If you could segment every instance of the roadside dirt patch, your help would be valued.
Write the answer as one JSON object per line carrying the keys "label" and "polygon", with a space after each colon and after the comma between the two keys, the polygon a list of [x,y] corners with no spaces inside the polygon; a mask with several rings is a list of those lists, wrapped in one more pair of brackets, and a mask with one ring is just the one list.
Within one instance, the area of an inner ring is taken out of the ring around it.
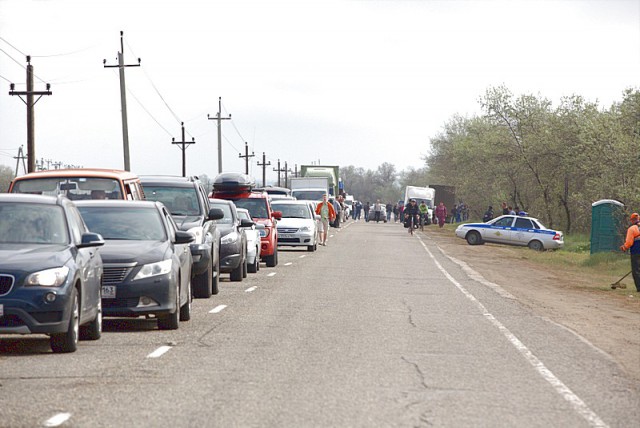
{"label": "roadside dirt patch", "polygon": [[612,290],[609,285],[620,278],[607,272],[587,273],[576,268],[542,265],[529,259],[529,248],[489,244],[478,246],[470,246],[463,239],[457,238],[451,230],[430,227],[423,232],[449,255],[463,261],[489,281],[499,285],[538,315],[548,318],[572,330],[612,357],[632,379],[640,382],[640,296],[629,277],[623,282],[627,284],[627,290]]}

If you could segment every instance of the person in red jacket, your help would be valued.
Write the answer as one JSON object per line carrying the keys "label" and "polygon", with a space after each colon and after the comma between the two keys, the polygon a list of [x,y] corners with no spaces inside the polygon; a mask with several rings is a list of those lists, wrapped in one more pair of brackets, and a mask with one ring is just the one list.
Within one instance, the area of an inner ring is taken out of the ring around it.
{"label": "person in red jacket", "polygon": [[625,252],[630,249],[631,264],[631,268],[636,290],[640,293],[640,216],[637,212],[630,215],[630,221],[632,224],[627,231],[625,243],[620,248],[621,251]]}
{"label": "person in red jacket", "polygon": [[321,216],[321,225],[322,229],[320,232],[320,236],[321,240],[320,245],[326,246],[326,242],[329,228],[329,223],[334,221],[336,217],[336,214],[332,204],[328,202],[328,198],[327,194],[323,194],[323,201],[318,204],[315,211],[317,214]]}

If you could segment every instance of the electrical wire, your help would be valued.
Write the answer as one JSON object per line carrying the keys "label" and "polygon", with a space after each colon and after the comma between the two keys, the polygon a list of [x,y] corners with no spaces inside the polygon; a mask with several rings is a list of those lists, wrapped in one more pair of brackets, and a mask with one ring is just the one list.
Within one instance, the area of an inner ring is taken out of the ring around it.
{"label": "electrical wire", "polygon": [[2,37],[0,37],[0,40],[4,41],[7,44],[15,50],[19,52],[21,54],[26,57],[28,55],[26,54]]}
{"label": "electrical wire", "polygon": [[148,110],[136,96],[129,88],[127,88],[127,92],[133,97],[140,106],[149,116],[154,121],[155,121],[158,126],[162,129],[170,136],[172,135]]}

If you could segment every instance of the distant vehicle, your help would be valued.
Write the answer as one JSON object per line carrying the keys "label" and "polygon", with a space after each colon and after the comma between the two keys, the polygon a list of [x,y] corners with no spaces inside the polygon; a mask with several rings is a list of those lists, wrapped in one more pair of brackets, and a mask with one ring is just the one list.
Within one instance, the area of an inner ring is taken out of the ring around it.
{"label": "distant vehicle", "polygon": [[170,213],[162,203],[151,201],[77,201],[77,205],[89,229],[100,233],[107,242],[101,252],[104,264],[104,276],[102,284],[102,305],[105,316],[122,317],[156,316],[159,330],[177,329],[180,321],[190,320],[192,294],[190,285],[192,258],[189,245],[194,239],[193,234],[178,229]]}
{"label": "distant vehicle", "polygon": [[292,192],[291,195],[298,200],[303,200],[322,201],[324,194],[330,195],[330,190],[329,179],[326,177],[298,177],[289,179]]}
{"label": "distant vehicle", "polygon": [[335,165],[300,165],[300,177],[305,178],[318,178],[320,177],[328,179],[328,195],[330,196],[337,197],[342,189],[342,184],[339,172],[339,166]]}
{"label": "distant vehicle", "polygon": [[311,212],[311,207],[307,201],[273,201],[273,208],[281,212],[282,217],[277,226],[278,230],[278,246],[306,246],[308,251],[316,251],[318,232],[315,212]]}
{"label": "distant vehicle", "polygon": [[23,193],[49,195],[63,195],[72,200],[101,199],[112,199],[145,200],[145,195],[139,177],[135,174],[127,171],[106,169],[94,169],[82,168],[80,169],[63,169],[34,172],[15,178],[10,185],[9,193]]}
{"label": "distant vehicle", "polygon": [[252,190],[260,192],[266,192],[270,197],[278,195],[279,196],[291,196],[291,189],[284,187],[275,186],[267,185],[268,186],[260,187],[256,187]]}
{"label": "distant vehicle", "polygon": [[[382,222],[387,223],[386,208],[385,204],[381,203],[381,206],[380,221],[384,221]],[[375,220],[375,213],[373,208],[373,204],[372,204],[370,209],[368,218],[370,222]]]}
{"label": "distant vehicle", "polygon": [[102,309],[100,297],[100,284],[103,274],[103,264],[98,248],[105,243],[99,234],[89,232],[75,206],[64,197],[0,194],[0,334],[50,334],[50,347],[55,352],[76,352],[79,337],[94,340],[100,339],[102,328]]}
{"label": "distant vehicle", "polygon": [[428,187],[406,186],[405,193],[405,197],[403,202],[403,206],[407,206],[410,200],[411,199],[415,199],[418,206],[424,201],[428,209],[428,215],[425,220],[425,224],[429,225],[433,217],[435,196],[436,194],[435,189]]}
{"label": "distant vehicle", "polygon": [[245,208],[249,211],[254,222],[261,224],[265,227],[260,230],[261,234],[261,260],[265,261],[267,267],[274,267],[278,264],[277,241],[277,231],[276,226],[277,220],[281,217],[281,213],[272,210],[268,194],[266,192],[252,191],[255,186],[255,181],[249,176],[244,174],[230,172],[232,173],[221,173],[215,178],[211,197],[229,200],[233,201],[238,208]]}
{"label": "distant vehicle", "polygon": [[142,176],[141,180],[148,200],[152,200],[162,202],[170,212],[180,230],[192,233],[196,239],[190,246],[193,262],[191,271],[193,292],[195,298],[208,298],[213,294],[218,294],[219,290],[218,282],[220,270],[220,233],[216,227],[215,220],[223,218],[223,211],[210,207],[209,200],[202,184],[196,177],[154,176]]}
{"label": "distant vehicle", "polygon": [[247,267],[246,263],[247,253],[247,237],[243,232],[242,227],[249,227],[253,225],[253,221],[241,220],[237,213],[236,207],[232,201],[221,199],[210,199],[211,206],[222,210],[224,215],[221,219],[216,220],[217,225],[221,235],[220,250],[220,266],[221,272],[230,273],[230,280],[236,282],[241,282],[247,275]]}
{"label": "distant vehicle", "polygon": [[[247,257],[246,264],[248,273],[255,273],[259,271],[260,263],[261,238],[260,229],[264,229],[264,225],[253,223],[253,226],[241,227],[247,238]],[[253,222],[253,221],[248,210],[243,208],[237,208],[238,217],[242,220],[247,220]]]}
{"label": "distant vehicle", "polygon": [[488,242],[523,246],[527,246],[532,249],[537,251],[562,248],[564,244],[562,232],[544,227],[540,221],[531,217],[508,215],[503,215],[492,220],[486,223],[468,223],[459,225],[455,232],[457,237],[465,239],[471,245],[478,245]]}

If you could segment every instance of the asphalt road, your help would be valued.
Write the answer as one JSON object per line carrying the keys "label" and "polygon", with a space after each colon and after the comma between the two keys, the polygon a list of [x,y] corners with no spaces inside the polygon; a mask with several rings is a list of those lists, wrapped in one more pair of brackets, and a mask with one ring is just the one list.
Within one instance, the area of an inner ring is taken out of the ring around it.
{"label": "asphalt road", "polygon": [[565,328],[535,315],[505,292],[467,270],[462,262],[450,259],[424,233],[410,237],[400,225],[357,222],[332,230],[328,245],[313,253],[296,249],[281,249],[278,267],[262,269],[240,283],[231,283],[224,274],[219,295],[194,301],[191,321],[182,323],[177,331],[157,331],[154,321],[106,319],[102,340],[81,343],[76,354],[51,354],[46,336],[21,338],[0,335],[0,427],[76,426],[81,427],[123,427],[178,426],[201,427],[309,427],[433,426],[542,427],[637,426],[640,419],[640,385],[626,378],[608,356]]}

